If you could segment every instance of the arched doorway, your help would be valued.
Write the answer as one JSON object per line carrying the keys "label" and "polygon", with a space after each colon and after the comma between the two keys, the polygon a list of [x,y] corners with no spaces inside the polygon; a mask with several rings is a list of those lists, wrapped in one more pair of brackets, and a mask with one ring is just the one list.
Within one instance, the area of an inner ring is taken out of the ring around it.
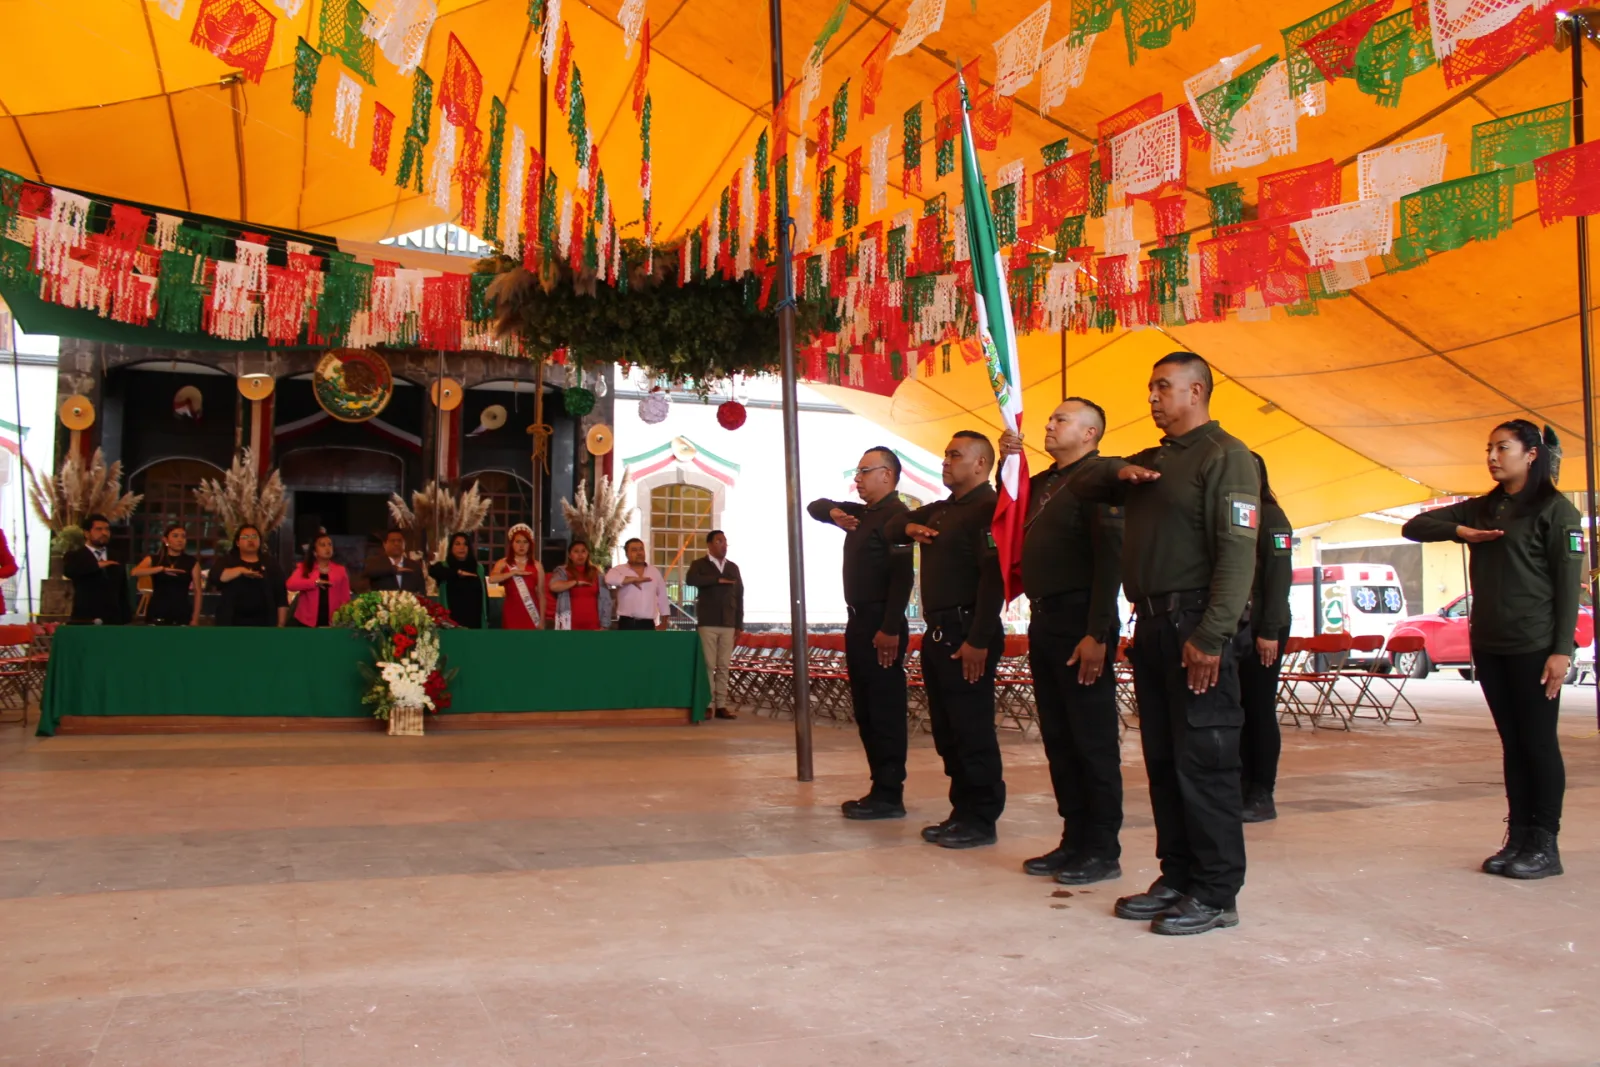
{"label": "arched doorway", "polygon": [[484,526],[476,534],[480,558],[486,561],[503,555],[507,530],[519,523],[529,523],[532,510],[532,487],[526,479],[502,470],[481,470],[462,477],[457,485],[460,490],[464,490],[476,481],[481,495],[490,501],[490,510]]}
{"label": "arched doorway", "polygon": [[187,458],[159,460],[129,477],[130,490],[144,495],[141,506],[128,520],[127,558],[135,563],[145,555],[159,550],[160,541],[168,525],[181,522],[189,537],[189,551],[201,558],[203,565],[209,568],[216,543],[230,535],[217,518],[202,509],[195,494],[202,479],[220,480],[225,472],[208,462]]}
{"label": "arched doorway", "polygon": [[375,450],[354,447],[326,446],[296,449],[282,456],[279,467],[290,502],[288,516],[276,539],[280,559],[293,560],[320,529],[325,529],[334,540],[336,557],[347,566],[360,570],[371,544],[390,524],[388,496],[404,491],[404,463],[399,457]]}

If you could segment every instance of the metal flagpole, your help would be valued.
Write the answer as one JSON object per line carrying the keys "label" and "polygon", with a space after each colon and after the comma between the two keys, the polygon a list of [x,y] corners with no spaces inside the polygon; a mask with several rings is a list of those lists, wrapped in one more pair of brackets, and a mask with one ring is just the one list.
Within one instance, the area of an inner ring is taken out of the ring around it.
{"label": "metal flagpole", "polygon": [[[1580,215],[1575,219],[1578,283],[1581,372],[1583,395],[1584,443],[1587,486],[1588,548],[1589,552],[1591,611],[1600,611],[1600,580],[1594,573],[1600,569],[1600,546],[1596,542],[1597,491],[1593,401],[1594,391],[1591,318],[1590,309],[1590,275],[1588,217]],[[1566,15],[1570,21],[1572,68],[1572,112],[1574,145],[1582,145],[1585,139],[1582,46],[1589,35],[1588,12],[1571,12]],[[1596,679],[1596,724],[1600,726],[1600,679]],[[1600,649],[1600,635],[1596,635],[1596,647]]]}
{"label": "metal flagpole", "polygon": [[1061,376],[1061,398],[1064,402],[1068,396],[1067,371],[1068,367],[1067,346],[1067,332],[1064,325],[1060,330],[1060,354]]}
{"label": "metal flagpole", "polygon": [[[811,782],[814,776],[803,563],[802,526],[800,494],[798,417],[796,387],[795,302],[790,231],[791,220],[785,211],[775,221],[779,293],[778,314],[779,336],[782,358],[782,399],[787,500],[787,518],[797,773],[798,781]],[[769,0],[772,90],[774,114],[778,113],[784,93],[781,0]],[[786,203],[787,198],[777,194],[773,204]],[[777,136],[786,136],[787,131],[779,131]]]}

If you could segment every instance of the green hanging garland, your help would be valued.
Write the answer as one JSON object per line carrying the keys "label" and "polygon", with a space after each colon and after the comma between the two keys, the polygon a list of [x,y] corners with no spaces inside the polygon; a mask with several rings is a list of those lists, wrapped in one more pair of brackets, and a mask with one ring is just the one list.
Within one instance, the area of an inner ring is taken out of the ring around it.
{"label": "green hanging garland", "polygon": [[488,153],[488,184],[485,193],[485,207],[482,237],[493,244],[498,242],[501,201],[501,188],[507,114],[505,105],[497,96],[491,100],[491,123]]}
{"label": "green hanging garland", "polygon": [[400,188],[413,187],[418,194],[424,192],[423,159],[423,147],[429,143],[433,94],[433,81],[426,71],[419,68],[413,76],[413,96],[411,121],[404,134],[404,144],[399,165],[396,171],[396,185]]}
{"label": "green hanging garland", "polygon": [[292,104],[295,108],[307,115],[311,113],[313,92],[317,79],[322,55],[302,37],[297,39],[294,67]]}
{"label": "green hanging garland", "polygon": [[837,150],[846,139],[849,115],[849,78],[839,86],[832,103],[831,148]]}
{"label": "green hanging garland", "polygon": [[1209,215],[1214,237],[1221,228],[1238,224],[1243,221],[1243,188],[1238,182],[1229,182],[1207,188],[1206,193],[1209,203]]}
{"label": "green hanging garland", "polygon": [[589,156],[588,129],[585,98],[581,73],[575,61],[571,69],[571,81],[568,116],[568,131],[574,146],[576,157],[576,165],[580,171],[587,167]]}

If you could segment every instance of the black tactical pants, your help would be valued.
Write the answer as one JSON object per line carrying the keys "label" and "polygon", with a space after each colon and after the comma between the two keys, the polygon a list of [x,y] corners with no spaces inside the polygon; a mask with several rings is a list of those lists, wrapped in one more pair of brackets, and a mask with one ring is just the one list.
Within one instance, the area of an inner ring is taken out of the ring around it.
{"label": "black tactical pants", "polygon": [[1239,770],[1239,737],[1244,715],[1240,702],[1238,663],[1240,647],[1249,634],[1234,637],[1222,650],[1218,683],[1201,695],[1189,690],[1181,650],[1203,615],[1204,598],[1186,599],[1179,610],[1157,613],[1141,603],[1130,655],[1140,713],[1140,732],[1157,835],[1157,852],[1164,884],[1214,907],[1232,907],[1244,880],[1246,863]]}
{"label": "black tactical pants", "polygon": [[908,631],[903,616],[899,621],[899,647],[896,659],[888,668],[879,665],[874,639],[882,624],[883,604],[852,607],[845,634],[846,659],[854,715],[869,766],[872,798],[901,803],[906,772],[907,743],[907,684],[904,660],[908,642]]}
{"label": "black tactical pants", "polygon": [[1535,827],[1559,834],[1565,787],[1564,765],[1557,734],[1560,698],[1547,699],[1539,682],[1548,653],[1494,654],[1474,650],[1473,660],[1477,676],[1502,742],[1504,776],[1511,826]]}
{"label": "black tactical pants", "polygon": [[1274,790],[1281,748],[1277,701],[1278,684],[1283,660],[1283,650],[1288,638],[1288,627],[1278,634],[1279,654],[1271,667],[1263,667],[1247,628],[1248,644],[1241,647],[1239,673],[1244,722],[1240,743],[1241,777],[1246,794],[1252,787]]}
{"label": "black tactical pants", "polygon": [[964,642],[972,613],[931,612],[922,648],[921,661],[935,746],[950,782],[949,795],[954,820],[991,830],[1004,810],[1005,786],[995,724],[995,671],[1004,650],[1004,634],[995,633],[982,677],[973,684],[965,680],[960,659],[952,658]]}
{"label": "black tactical pants", "polygon": [[1067,852],[1113,860],[1119,859],[1123,792],[1114,664],[1117,648],[1115,631],[1099,637],[1108,642],[1105,669],[1093,685],[1080,684],[1077,665],[1067,666],[1087,628],[1088,592],[1051,598],[1034,606],[1029,631],[1029,654],[1039,725],[1058,811],[1065,825],[1061,844]]}

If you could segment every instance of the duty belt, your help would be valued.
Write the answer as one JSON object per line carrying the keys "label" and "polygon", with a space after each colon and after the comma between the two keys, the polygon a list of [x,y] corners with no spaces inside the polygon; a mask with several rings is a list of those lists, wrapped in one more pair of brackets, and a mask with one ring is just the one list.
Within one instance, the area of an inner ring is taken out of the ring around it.
{"label": "duty belt", "polygon": [[1089,589],[1067,591],[1036,598],[1029,597],[1030,612],[1034,614],[1047,614],[1061,610],[1071,604],[1085,602],[1090,598],[1091,593]]}
{"label": "duty belt", "polygon": [[1134,605],[1139,614],[1147,618],[1175,614],[1182,611],[1204,608],[1209,601],[1209,590],[1197,589],[1137,598]]}
{"label": "duty belt", "polygon": [[927,639],[936,643],[945,640],[944,628],[949,627],[954,631],[965,634],[968,625],[975,615],[975,608],[968,606],[932,610],[925,613],[927,625]]}

